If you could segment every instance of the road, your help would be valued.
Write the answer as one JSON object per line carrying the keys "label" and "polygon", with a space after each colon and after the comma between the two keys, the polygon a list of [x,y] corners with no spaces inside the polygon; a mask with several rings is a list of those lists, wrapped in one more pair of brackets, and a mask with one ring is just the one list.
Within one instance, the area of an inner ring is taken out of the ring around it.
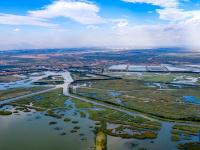
{"label": "road", "polygon": [[25,98],[39,94],[40,94],[54,90],[59,88],[63,88],[63,95],[68,96],[73,98],[78,99],[84,102],[91,103],[95,105],[104,107],[110,109],[125,113],[131,116],[140,116],[148,119],[153,121],[154,119],[141,114],[134,113],[123,109],[118,108],[118,107],[107,104],[106,104],[99,102],[90,100],[86,98],[85,98],[75,95],[69,93],[69,86],[72,81],[73,83],[73,80],[69,72],[67,71],[60,73],[50,73],[53,74],[58,74],[63,76],[64,80],[64,84],[60,85],[57,85],[56,87],[49,89],[44,90],[42,91],[36,92],[29,94],[12,98],[6,100],[0,101],[0,105],[6,104],[20,99]]}
{"label": "road", "polygon": [[0,102],[0,106],[6,104],[20,99],[25,98],[39,94],[48,92],[59,88],[59,87],[56,86],[56,87],[44,90],[40,91],[25,95],[20,96],[13,98],[8,99],[1,101]]}
{"label": "road", "polygon": [[69,92],[69,86],[71,83],[72,81],[73,83],[73,80],[70,73],[71,72],[65,71],[62,75],[64,79],[64,84],[62,86],[63,90],[63,94],[66,96],[68,96]]}
{"label": "road", "polygon": [[[25,98],[39,94],[40,94],[54,90],[59,88],[63,88],[63,94],[66,96],[68,96],[79,100],[85,102],[93,104],[99,106],[114,110],[121,112],[122,112],[131,116],[137,116],[145,118],[152,121],[157,121],[162,123],[162,124],[167,122],[163,121],[162,121],[158,119],[150,117],[146,115],[141,113],[133,112],[124,109],[120,109],[119,107],[112,105],[107,104],[100,102],[95,101],[85,98],[72,94],[68,93],[69,89],[68,89],[71,82],[73,82],[73,79],[72,79],[70,74],[67,70],[66,72],[59,74],[62,75],[65,81],[65,83],[61,85],[57,85],[56,87],[52,88],[37,92],[21,96],[20,96],[13,98],[1,101],[0,100],[0,105],[6,104],[20,99]],[[176,124],[185,125],[191,125],[190,123],[179,123],[177,122]],[[171,122],[171,124],[175,124],[176,123]],[[192,125],[195,126],[193,123]]]}
{"label": "road", "polygon": [[87,99],[88,98],[84,98],[76,95],[69,94],[68,96],[69,96],[76,99],[80,100],[84,102],[90,103],[95,105],[104,107],[110,109],[125,113],[131,116],[137,116],[142,117],[148,119],[152,121],[157,121],[156,119],[149,117],[145,115],[133,112],[131,112],[127,110],[118,108],[117,106],[113,106],[113,105],[106,104],[99,102]]}
{"label": "road", "polygon": [[73,80],[69,72],[67,71],[58,73],[50,72],[46,72],[46,74],[38,77],[34,78],[34,80],[30,82],[34,82],[38,80],[44,78],[42,77],[46,77],[50,75],[62,75],[64,79],[64,84],[60,85],[58,85],[53,88],[48,89],[37,92],[36,92],[29,94],[20,96],[13,98],[8,99],[1,101],[0,100],[0,105],[6,104],[20,99],[25,98],[39,94],[51,91],[59,88],[63,88],[63,94],[66,96],[68,96],[68,89],[71,82],[73,82]]}

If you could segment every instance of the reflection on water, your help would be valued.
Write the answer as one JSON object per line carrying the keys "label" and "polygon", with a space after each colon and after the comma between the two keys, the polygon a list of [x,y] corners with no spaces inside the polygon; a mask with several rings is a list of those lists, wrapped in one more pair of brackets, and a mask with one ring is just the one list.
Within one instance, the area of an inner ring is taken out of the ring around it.
{"label": "reflection on water", "polygon": [[108,95],[114,97],[122,95],[120,94],[122,93],[120,93],[117,91],[108,91]]}
{"label": "reflection on water", "polygon": [[108,96],[113,97],[115,100],[115,102],[123,106],[126,106],[126,104],[122,99],[118,98],[117,97],[121,95],[121,93],[117,91],[113,90],[111,90],[107,92]]}
{"label": "reflection on water", "polygon": [[195,104],[196,105],[200,105],[200,99],[199,99],[194,96],[188,96],[190,95],[186,96],[183,96],[183,100],[187,103]]}
{"label": "reflection on water", "polygon": [[[94,126],[94,122],[86,118],[82,118],[78,115],[74,116],[70,114],[73,112],[71,112],[64,114],[71,119],[78,121],[78,126],[80,126],[80,130],[75,133],[69,132],[74,128],[74,124],[70,122],[64,122],[63,120],[59,120],[51,117],[45,116],[43,113],[32,111],[28,113],[21,112],[10,116],[3,116],[5,117],[0,116],[0,149],[5,150],[29,150],[44,149],[53,150],[57,149],[62,150],[71,149],[69,150],[93,149],[94,145],[94,135],[93,131],[88,127]],[[53,125],[50,125],[49,126],[50,122],[57,122]],[[5,109],[7,108],[2,108]]]}
{"label": "reflection on water", "polygon": [[[94,150],[96,146],[96,150],[101,150],[105,149],[110,150],[130,150],[137,149],[158,150],[162,149],[165,150],[177,150],[177,143],[171,141],[171,131],[173,123],[162,122],[162,127],[158,134],[158,137],[155,139],[150,139],[140,140],[132,138],[128,139],[106,135],[103,131],[94,132],[96,126],[94,121],[90,119],[88,111],[89,109],[99,111],[103,110],[103,108],[99,108],[95,106],[93,108],[83,109],[78,109],[75,105],[70,98],[64,102],[65,109],[61,108],[55,108],[53,111],[62,116],[69,121],[54,118],[49,116],[45,116],[44,113],[33,110],[26,113],[15,109],[17,108],[9,105],[1,107],[0,110],[9,110],[13,112],[13,114],[9,116],[0,116],[0,150],[38,150],[42,149],[55,150],[55,149],[62,150],[67,150],[65,149],[74,150]],[[0,89],[7,89],[11,87],[26,87],[33,86],[32,83],[47,76],[52,75],[59,74],[53,72],[45,72],[45,74],[36,76],[30,76],[29,79],[13,82],[15,83],[6,83],[0,85]],[[63,87],[63,93],[67,95],[68,94],[68,90],[69,83],[73,80],[68,72],[58,73],[61,75],[65,78],[65,85],[59,85]],[[190,96],[183,97],[188,101],[195,103],[200,101],[197,98]],[[147,84],[147,86],[153,86],[161,88],[169,88],[169,85],[153,84]],[[120,93],[113,91],[109,91],[108,94],[113,97],[120,96]],[[116,128],[117,124],[113,124],[107,123],[105,128]],[[198,141],[198,136],[191,136],[190,141]],[[35,98],[36,101],[41,101],[43,98],[37,95]],[[182,135],[180,143],[187,142]],[[115,100],[122,105],[123,101],[119,98]],[[81,113],[86,115],[82,116],[81,117]]]}
{"label": "reflection on water", "polygon": [[35,82],[36,82],[36,81],[48,76],[48,75],[52,73],[50,72],[45,72],[45,74],[40,74],[36,76],[37,75],[31,75],[26,77],[26,79],[21,80],[13,82],[5,83],[1,83],[0,86],[0,90],[4,90],[12,88],[25,87],[33,87],[32,83]]}
{"label": "reflection on water", "polygon": [[62,72],[54,72],[48,71],[41,74],[37,74],[37,76],[35,73],[30,75],[26,77],[26,79],[21,80],[13,82],[5,83],[1,83],[0,86],[0,90],[4,90],[12,88],[27,87],[32,87],[37,85],[33,85],[33,83],[43,78],[53,75],[62,75],[64,79],[65,82],[64,85],[60,85],[64,87],[63,91],[66,96],[68,93],[68,89],[67,91],[69,83],[70,83],[74,80],[71,77],[70,73],[68,71]]}
{"label": "reflection on water", "polygon": [[[15,107],[8,105],[2,107],[1,110],[9,110],[13,112],[13,114],[9,116],[0,116],[0,149],[5,150],[26,150],[44,149],[53,150],[57,149],[62,150],[68,149],[73,150],[93,150],[96,146],[96,150],[103,150],[104,146],[108,150],[125,150],[140,149],[145,148],[149,150],[159,150],[164,148],[168,150],[176,150],[176,143],[171,141],[171,133],[172,123],[163,122],[162,127],[158,134],[158,138],[154,139],[139,140],[134,138],[128,139],[123,139],[119,137],[110,136],[100,131],[95,134],[94,130],[96,125],[94,120],[89,119],[89,114],[87,113],[87,109],[80,109],[76,108],[75,104],[70,100],[72,99],[67,99],[65,102],[66,109],[60,108],[55,108],[54,111],[58,114],[62,115],[64,118],[68,118],[70,121],[65,121],[61,119],[57,119],[52,117],[46,116],[41,112],[36,112],[35,110],[31,110],[31,112],[24,112],[20,111]],[[118,126],[117,124],[113,124],[107,123],[106,128],[114,128]],[[193,136],[191,139],[193,141],[198,141],[198,137]],[[85,117],[80,116],[82,111],[87,114]],[[91,109],[99,110],[95,107]],[[183,140],[180,142],[188,142]],[[77,127],[76,131],[73,130]]]}

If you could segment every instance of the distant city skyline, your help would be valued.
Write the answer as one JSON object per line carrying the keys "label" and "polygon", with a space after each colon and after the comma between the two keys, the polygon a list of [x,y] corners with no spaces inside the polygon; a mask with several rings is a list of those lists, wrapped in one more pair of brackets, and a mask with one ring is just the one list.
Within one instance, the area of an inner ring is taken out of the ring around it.
{"label": "distant city skyline", "polygon": [[175,47],[196,48],[196,49],[200,48],[200,2],[197,0],[27,0],[7,0],[5,1],[0,1],[0,50],[15,49],[50,48],[85,47],[102,47],[125,48],[147,48],[170,47]]}

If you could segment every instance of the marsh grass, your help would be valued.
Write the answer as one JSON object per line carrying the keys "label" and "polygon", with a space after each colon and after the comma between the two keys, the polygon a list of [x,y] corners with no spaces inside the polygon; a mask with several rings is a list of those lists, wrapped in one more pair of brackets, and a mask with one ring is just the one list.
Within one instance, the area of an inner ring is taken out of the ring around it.
{"label": "marsh grass", "polygon": [[[193,121],[198,122],[200,121],[199,112],[200,106],[186,103],[183,100],[183,96],[188,95],[192,95],[200,99],[200,87],[183,87],[179,89],[169,89],[171,90],[165,89],[161,90],[155,87],[148,87],[144,85],[145,81],[141,80],[135,80],[123,79],[121,80],[115,80],[97,81],[91,82],[91,87],[81,87],[78,89],[76,94],[89,98],[93,100],[99,101],[113,105],[119,106],[130,110],[137,111],[151,115],[160,118],[172,120]],[[112,90],[121,94],[117,96],[112,96],[107,93]],[[116,98],[121,100],[127,105],[123,105],[117,102],[116,103]]]}
{"label": "marsh grass", "polygon": [[9,111],[0,110],[0,115],[5,116],[13,114],[11,113],[13,112]]}

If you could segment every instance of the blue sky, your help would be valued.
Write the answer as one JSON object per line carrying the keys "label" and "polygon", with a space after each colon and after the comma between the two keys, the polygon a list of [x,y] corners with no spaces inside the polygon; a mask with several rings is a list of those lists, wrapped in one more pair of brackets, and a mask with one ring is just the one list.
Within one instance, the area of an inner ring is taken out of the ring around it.
{"label": "blue sky", "polygon": [[200,38],[200,2],[197,0],[27,0],[6,0],[0,2],[0,50],[24,48],[37,48],[74,47],[91,46],[123,48],[143,48],[166,47],[180,47],[199,48],[200,46],[198,41]]}

